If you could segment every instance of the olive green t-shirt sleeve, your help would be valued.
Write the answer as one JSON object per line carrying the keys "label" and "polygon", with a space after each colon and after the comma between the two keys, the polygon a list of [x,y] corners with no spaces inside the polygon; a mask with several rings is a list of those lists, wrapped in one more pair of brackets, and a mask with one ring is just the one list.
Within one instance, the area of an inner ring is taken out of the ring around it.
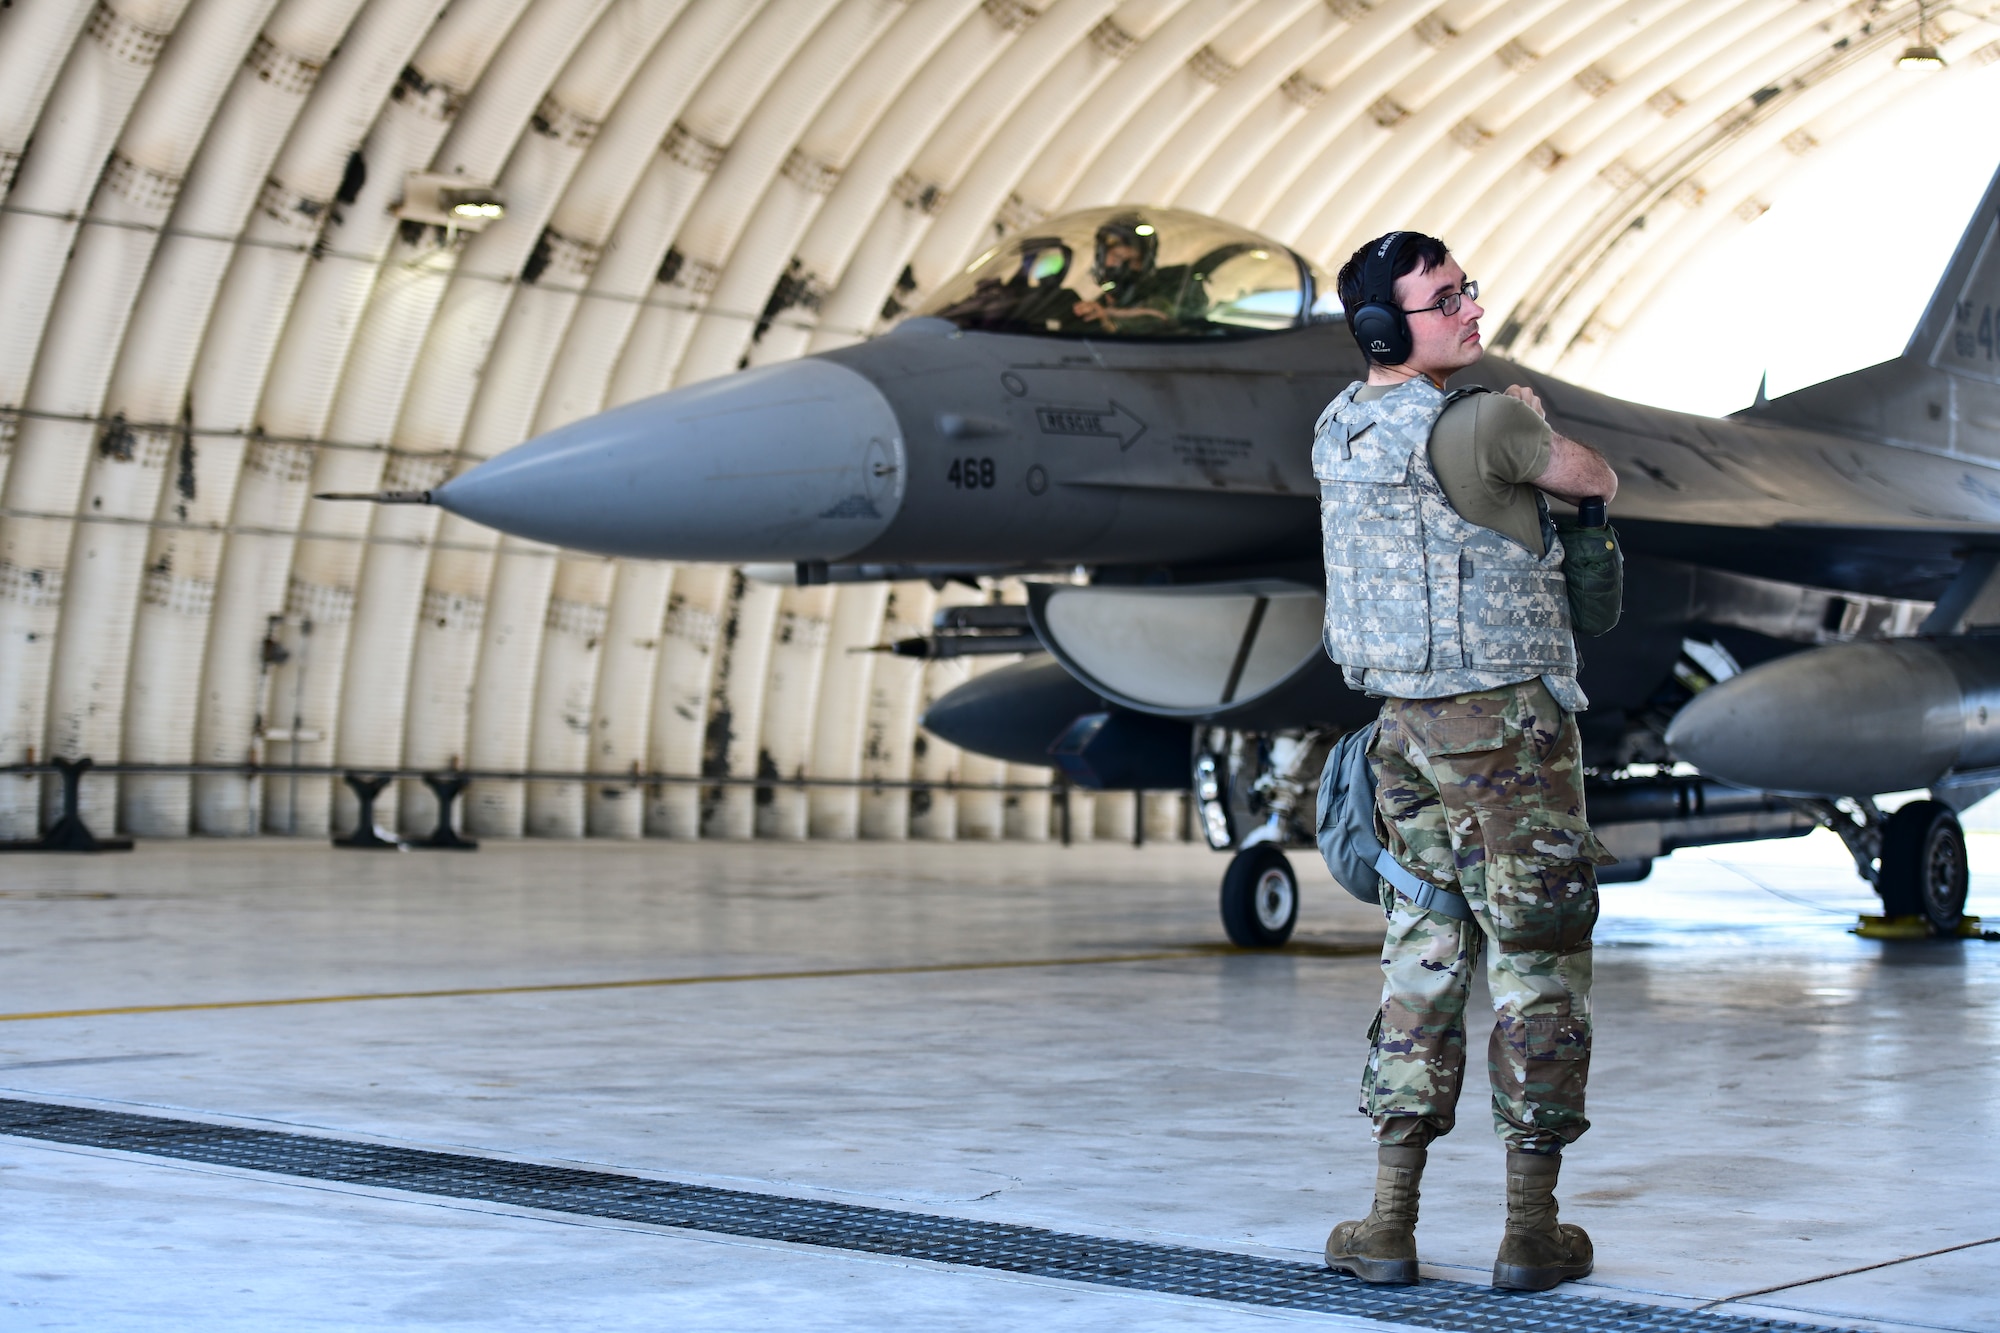
{"label": "olive green t-shirt sleeve", "polygon": [[1499,532],[1539,555],[1544,550],[1536,488],[1530,482],[1548,469],[1552,450],[1552,431],[1539,415],[1519,400],[1497,393],[1478,393],[1458,400],[1444,410],[1433,429],[1429,449],[1433,470],[1453,507],[1466,520]]}

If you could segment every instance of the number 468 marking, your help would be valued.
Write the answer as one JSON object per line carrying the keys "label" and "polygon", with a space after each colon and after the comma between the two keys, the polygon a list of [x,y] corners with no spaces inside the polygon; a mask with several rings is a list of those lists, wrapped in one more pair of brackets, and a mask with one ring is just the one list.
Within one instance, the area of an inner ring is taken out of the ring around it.
{"label": "number 468 marking", "polygon": [[947,483],[963,490],[990,489],[996,485],[996,466],[993,457],[954,459],[947,474]]}

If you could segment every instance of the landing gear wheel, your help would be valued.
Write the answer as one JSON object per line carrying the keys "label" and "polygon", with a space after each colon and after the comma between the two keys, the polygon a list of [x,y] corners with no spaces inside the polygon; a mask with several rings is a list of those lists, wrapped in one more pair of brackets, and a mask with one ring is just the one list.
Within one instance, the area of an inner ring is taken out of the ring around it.
{"label": "landing gear wheel", "polygon": [[1295,926],[1298,907],[1298,881],[1288,858],[1275,846],[1260,844],[1237,853],[1221,881],[1220,906],[1222,920],[1230,942],[1245,948],[1275,948],[1287,942]]}
{"label": "landing gear wheel", "polygon": [[1903,806],[1888,817],[1883,828],[1878,886],[1887,916],[1921,916],[1939,936],[1955,935],[1963,919],[1968,887],[1968,866],[1965,840],[1960,822],[1950,806],[1934,800],[1919,800]]}

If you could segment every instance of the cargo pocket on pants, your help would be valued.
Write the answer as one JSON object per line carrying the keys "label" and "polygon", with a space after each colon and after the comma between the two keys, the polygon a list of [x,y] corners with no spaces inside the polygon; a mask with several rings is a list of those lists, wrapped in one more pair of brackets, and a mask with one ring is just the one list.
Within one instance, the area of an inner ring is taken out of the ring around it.
{"label": "cargo pocket on pants", "polygon": [[1477,813],[1485,855],[1484,894],[1498,949],[1504,952],[1573,953],[1587,947],[1599,912],[1595,867],[1614,862],[1582,818],[1541,810],[1478,809]]}
{"label": "cargo pocket on pants", "polygon": [[1494,1044],[1513,1058],[1503,1061],[1509,1072],[1495,1079],[1495,1110],[1509,1124],[1529,1137],[1551,1136],[1558,1144],[1571,1142],[1588,1128],[1586,1095],[1591,1049],[1590,1019],[1571,1014],[1566,1004],[1560,1013],[1503,1016],[1494,1033]]}
{"label": "cargo pocket on pants", "polygon": [[1588,1021],[1568,1013],[1531,1015],[1526,1018],[1525,1058],[1530,1061],[1586,1061],[1590,1055],[1591,1033]]}
{"label": "cargo pocket on pants", "polygon": [[1590,1020],[1571,1013],[1566,1001],[1558,1012],[1523,1015],[1515,1012],[1501,1013],[1493,1033],[1489,1053],[1496,1058],[1510,1054],[1524,1071],[1524,1094],[1529,1101],[1546,1101],[1551,1088],[1573,1086],[1579,1109],[1584,1067],[1591,1055],[1592,1031]]}
{"label": "cargo pocket on pants", "polygon": [[1385,1013],[1379,1007],[1367,1033],[1368,1052],[1361,1081],[1358,1109],[1360,1113],[1371,1117],[1375,1115],[1381,1079],[1379,1042]]}

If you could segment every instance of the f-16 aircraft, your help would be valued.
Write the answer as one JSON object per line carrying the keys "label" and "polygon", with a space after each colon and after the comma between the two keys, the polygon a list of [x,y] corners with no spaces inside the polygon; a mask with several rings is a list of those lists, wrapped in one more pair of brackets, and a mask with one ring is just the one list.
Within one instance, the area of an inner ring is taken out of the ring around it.
{"label": "f-16 aircraft", "polygon": [[[1038,644],[1048,650],[976,678],[932,706],[925,726],[958,746],[1008,761],[1056,766],[1085,788],[1191,788],[1205,839],[1234,854],[1222,886],[1223,921],[1238,944],[1282,944],[1296,921],[1299,881],[1284,850],[1312,845],[1313,789],[1332,740],[1375,714],[1323,654],[1318,492],[1309,461],[1315,417],[1364,368],[1325,274],[1281,243],[1213,219],[1167,208],[1117,207],[1059,216],[999,242],[913,315],[873,341],[681,388],[554,430],[415,498],[522,537],[619,556],[781,565],[801,582],[1037,574],[1025,608],[961,615],[931,650]],[[1674,848],[1834,829],[1893,918],[1914,918],[1939,934],[1960,928],[1968,881],[1958,812],[2000,784],[2000,619],[2000,180],[1996,177],[1904,355],[1718,420],[1617,401],[1490,355],[1453,383],[1533,387],[1557,430],[1601,448],[1622,477],[1615,515],[1628,556],[1624,619],[1611,634],[1583,643],[1588,814],[1619,862],[1603,878],[1637,879]],[[1919,788],[1930,791],[1885,817],[1874,797]]]}

